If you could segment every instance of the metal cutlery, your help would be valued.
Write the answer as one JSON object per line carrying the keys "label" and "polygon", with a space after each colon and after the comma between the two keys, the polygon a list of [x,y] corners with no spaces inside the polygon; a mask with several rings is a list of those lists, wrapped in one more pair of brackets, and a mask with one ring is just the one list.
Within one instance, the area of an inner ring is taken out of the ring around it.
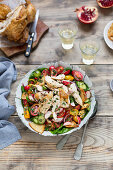
{"label": "metal cutlery", "polygon": [[27,46],[25,54],[25,58],[26,56],[28,58],[30,55],[32,47],[33,41],[35,34],[37,24],[39,16],[39,10],[37,10],[35,17],[35,19],[33,23],[31,24],[30,31],[30,36]]}

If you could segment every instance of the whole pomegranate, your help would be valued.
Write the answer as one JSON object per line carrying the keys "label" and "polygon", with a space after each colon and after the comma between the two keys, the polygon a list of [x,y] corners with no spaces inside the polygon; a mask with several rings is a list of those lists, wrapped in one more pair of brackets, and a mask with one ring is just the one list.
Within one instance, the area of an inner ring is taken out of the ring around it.
{"label": "whole pomegranate", "polygon": [[79,20],[83,23],[90,24],[88,23],[92,23],[97,20],[98,16],[98,11],[96,7],[93,7],[84,6],[80,7],[80,8],[75,10],[76,13],[77,11],[77,16]]}

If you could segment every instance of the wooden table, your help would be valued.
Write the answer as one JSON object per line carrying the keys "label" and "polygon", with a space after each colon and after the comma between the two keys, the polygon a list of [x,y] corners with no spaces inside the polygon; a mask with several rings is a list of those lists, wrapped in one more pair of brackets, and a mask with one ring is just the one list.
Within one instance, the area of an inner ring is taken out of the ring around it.
{"label": "wooden table", "polygon": [[[10,117],[10,121],[16,125],[20,132],[22,139],[10,146],[0,151],[0,170],[37,170],[35,169],[43,170],[73,170],[77,169],[84,170],[102,170],[106,169],[109,170],[113,169],[113,92],[112,94],[109,87],[109,83],[113,76],[113,51],[107,47],[104,41],[103,36],[103,31],[106,24],[113,19],[113,8],[109,9],[103,9],[99,8],[95,0],[51,0],[32,0],[33,4],[40,9],[40,17],[50,28],[48,33],[44,36],[39,45],[37,49],[33,51],[29,61],[22,55],[14,56],[11,60],[15,62],[18,72],[18,77],[16,82],[12,85],[9,100],[11,104],[15,104],[14,100],[16,88],[19,82],[29,70],[37,67],[37,65],[47,62],[54,61],[59,61],[61,60],[71,64],[75,64],[79,65],[85,71],[92,81],[93,85],[99,105],[97,115],[95,119],[90,121],[87,129],[82,159],[79,161],[74,160],[73,155],[77,146],[80,141],[83,129],[83,128],[77,132],[72,133],[71,137],[67,143],[61,151],[56,150],[56,143],[63,137],[44,137],[36,134],[27,129],[22,123],[18,117],[16,113]],[[82,64],[81,59],[79,44],[80,40],[86,37],[91,37],[92,35],[97,38],[101,45],[101,48],[96,58],[94,65],[88,66]],[[64,23],[68,23],[70,20],[77,23],[79,29],[75,43],[74,47],[71,51],[66,51],[62,49],[60,40],[58,34],[58,28],[59,24]],[[99,18],[94,24],[90,25],[81,24],[76,17],[76,15],[73,11],[78,7],[80,7],[83,5],[88,5],[97,7],[99,11]]]}

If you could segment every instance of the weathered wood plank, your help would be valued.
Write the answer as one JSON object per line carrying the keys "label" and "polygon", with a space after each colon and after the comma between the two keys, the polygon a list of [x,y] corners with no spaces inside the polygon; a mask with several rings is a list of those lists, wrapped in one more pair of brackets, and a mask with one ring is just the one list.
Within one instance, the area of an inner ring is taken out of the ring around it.
{"label": "weathered wood plank", "polygon": [[[113,95],[110,89],[109,84],[110,81],[113,77],[113,70],[112,65],[94,65],[90,66],[80,65],[81,68],[87,72],[85,73],[89,76],[93,83],[93,87],[95,91],[96,97],[98,101],[99,105],[98,110],[98,115],[105,116],[105,115],[112,116],[113,114],[112,112],[113,108]],[[34,69],[38,66],[36,65],[17,65],[18,74],[18,78],[16,82],[13,84],[12,85],[11,89],[11,93],[9,97],[9,99],[10,103],[14,105],[15,103],[14,101],[16,89],[20,81],[29,70]]]}
{"label": "weathered wood plank", "polygon": [[[113,51],[108,48],[104,41],[103,36],[103,31],[106,24],[111,20],[112,20],[113,13],[113,9],[106,10],[99,8],[95,0],[87,1],[73,1],[75,0],[68,1],[62,0],[58,0],[38,1],[34,0],[32,1],[36,7],[40,9],[40,17],[49,27],[50,28],[48,33],[44,36],[36,50],[32,52],[31,56],[29,59],[29,63],[33,63],[38,64],[51,61],[57,61],[62,60],[73,64],[74,63],[80,64],[81,62],[81,53],[79,47],[79,41],[85,37],[89,37],[93,36],[99,40],[101,49],[97,55],[95,63],[100,64],[109,64],[113,63]],[[75,41],[75,45],[73,49],[68,51],[65,51],[61,46],[61,42],[58,33],[58,26],[63,23],[65,22],[69,23],[67,22],[72,21],[77,23],[79,30]],[[79,7],[85,5],[97,6],[99,11],[99,17],[97,21],[93,24],[89,25],[90,24],[83,24],[79,22],[77,18],[75,13],[73,12],[75,8]],[[25,64],[28,62],[24,55],[17,55],[19,56],[15,56],[11,59],[16,63]],[[1,51],[0,54],[2,55]]]}
{"label": "weathered wood plank", "polygon": [[0,151],[0,164],[4,169],[8,169],[13,168],[18,170],[19,168],[22,169],[27,169],[29,165],[29,169],[33,169],[33,170],[42,168],[43,169],[56,169],[54,170],[59,169],[65,170],[64,169],[70,170],[69,169],[73,170],[76,169],[85,170],[89,169],[93,170],[97,169],[101,170],[102,169],[112,169],[113,167],[113,162],[112,164],[113,156],[113,147],[112,143],[113,139],[113,130],[112,132],[113,126],[113,118],[99,117],[95,117],[95,119],[91,120],[88,126],[86,134],[82,159],[79,161],[74,160],[73,157],[74,152],[80,140],[82,133],[82,129],[79,131],[72,134],[69,140],[62,151],[60,151],[56,150],[56,144],[61,137],[44,137],[34,133],[29,130],[25,127],[24,126],[19,119],[15,117],[10,119],[15,124],[19,130],[22,136],[22,139],[14,144]]}
{"label": "weathered wood plank", "polygon": [[[105,43],[103,37],[103,31],[106,24],[112,19],[113,13],[113,8],[109,9],[102,9],[98,7],[96,1],[92,0],[87,1],[85,0],[67,0],[32,0],[35,6],[40,9],[40,17],[50,28],[48,33],[44,36],[37,48],[32,54],[28,61],[23,55],[15,56],[11,58],[17,65],[18,74],[18,78],[16,82],[12,85],[11,89],[11,93],[9,96],[9,100],[11,104],[15,104],[14,100],[16,88],[19,82],[30,69],[36,68],[36,65],[46,62],[63,60],[68,63],[75,64],[81,64],[81,56],[79,48],[79,41],[85,37],[90,37],[94,36],[100,43],[101,48],[96,58],[96,64],[110,64],[108,65],[95,65],[89,66],[81,65],[80,67],[85,70],[88,75],[92,80],[96,95],[99,104],[97,116],[94,120],[90,121],[86,134],[85,146],[82,159],[79,161],[74,160],[73,157],[74,152],[80,140],[82,134],[82,130],[73,133],[62,151],[56,151],[56,144],[61,137],[44,137],[34,133],[29,130],[25,127],[17,116],[17,113],[13,116],[10,117],[10,121],[14,123],[17,127],[21,133],[22,139],[14,144],[0,151],[0,169],[3,170],[21,170],[30,170],[28,169],[37,170],[35,169],[42,170],[86,170],[109,170],[113,169],[113,129],[113,116],[112,112],[113,108],[113,95],[110,90],[109,85],[110,80],[113,78],[113,69],[111,64],[113,64],[113,51],[108,48]],[[69,51],[66,51],[62,49],[60,40],[58,34],[58,27],[60,24],[66,22],[67,24],[70,20],[77,23],[79,30],[75,41],[75,45],[73,49]],[[80,23],[76,17],[76,14],[72,11],[76,8],[84,5],[97,6],[99,11],[99,18],[94,24],[90,25],[85,25]],[[4,55],[1,53],[0,51],[0,55]],[[28,65],[30,64],[35,64],[35,65]]]}

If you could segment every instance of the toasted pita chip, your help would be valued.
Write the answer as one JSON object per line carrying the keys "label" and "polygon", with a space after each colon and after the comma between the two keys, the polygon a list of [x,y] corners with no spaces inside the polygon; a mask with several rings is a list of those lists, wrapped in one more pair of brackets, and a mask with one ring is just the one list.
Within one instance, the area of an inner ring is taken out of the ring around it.
{"label": "toasted pita chip", "polygon": [[45,125],[39,125],[32,122],[30,122],[29,125],[31,128],[37,132],[42,134],[43,133],[45,129]]}
{"label": "toasted pita chip", "polygon": [[23,92],[21,97],[23,100],[27,98],[26,97],[29,95],[27,94],[24,92]]}

